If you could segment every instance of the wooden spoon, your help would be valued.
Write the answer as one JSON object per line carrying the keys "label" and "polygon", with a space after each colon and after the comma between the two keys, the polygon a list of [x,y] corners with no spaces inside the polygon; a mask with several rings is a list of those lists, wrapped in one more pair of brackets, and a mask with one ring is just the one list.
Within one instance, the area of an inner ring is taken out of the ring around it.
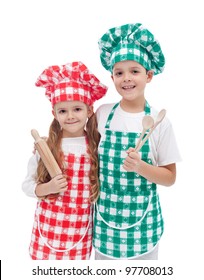
{"label": "wooden spoon", "polygon": [[143,128],[142,132],[135,148],[136,153],[139,149],[139,148],[141,141],[142,140],[144,135],[146,131],[154,126],[154,121],[152,117],[148,115],[145,115],[142,120],[142,124]]}
{"label": "wooden spoon", "polygon": [[166,110],[164,109],[162,109],[158,114],[155,122],[153,126],[150,131],[142,141],[137,151],[139,151],[148,139],[154,130],[158,125],[160,123],[161,123],[164,118],[166,114]]}

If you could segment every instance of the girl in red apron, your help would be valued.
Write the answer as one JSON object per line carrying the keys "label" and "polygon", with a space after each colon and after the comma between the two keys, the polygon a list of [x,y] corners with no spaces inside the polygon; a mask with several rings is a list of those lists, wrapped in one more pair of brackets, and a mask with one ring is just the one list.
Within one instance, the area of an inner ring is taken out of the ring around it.
{"label": "girl in red apron", "polygon": [[28,172],[23,185],[23,190],[27,195],[39,198],[37,205],[30,246],[30,255],[32,259],[39,260],[89,260],[92,247],[92,232],[93,224],[92,220],[93,208],[93,202],[97,199],[99,192],[97,161],[97,147],[99,140],[99,136],[96,126],[96,120],[93,111],[93,102],[99,99],[105,95],[107,89],[87,68],[82,62],[74,62],[61,66],[52,66],[44,70],[36,82],[36,86],[40,86],[46,89],[46,95],[52,104],[54,119],[50,127],[47,142],[63,173],[51,179],[37,152],[30,160],[28,166]]}

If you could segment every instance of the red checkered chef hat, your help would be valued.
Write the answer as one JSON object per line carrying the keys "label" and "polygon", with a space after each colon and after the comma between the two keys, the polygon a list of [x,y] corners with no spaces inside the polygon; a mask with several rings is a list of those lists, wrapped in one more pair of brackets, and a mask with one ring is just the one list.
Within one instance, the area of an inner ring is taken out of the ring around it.
{"label": "red checkered chef hat", "polygon": [[92,105],[95,101],[103,97],[106,93],[108,88],[100,82],[96,76],[92,74],[89,70],[81,61],[69,63],[61,66],[51,66],[44,70],[37,80],[35,84],[36,86],[45,87],[46,91],[45,94],[51,102],[53,107],[57,103],[65,101],[71,101],[75,100],[83,102],[88,105]]}

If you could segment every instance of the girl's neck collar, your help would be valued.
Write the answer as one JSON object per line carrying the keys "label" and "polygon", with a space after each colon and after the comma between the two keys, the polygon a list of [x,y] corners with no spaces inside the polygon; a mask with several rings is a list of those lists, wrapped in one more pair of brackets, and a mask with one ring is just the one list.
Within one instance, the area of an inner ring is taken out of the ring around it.
{"label": "girl's neck collar", "polygon": [[84,130],[82,134],[83,135],[69,135],[69,136],[65,134],[67,133],[64,133],[64,136],[62,133],[62,139],[65,138],[75,138],[86,137],[87,134],[85,130]]}

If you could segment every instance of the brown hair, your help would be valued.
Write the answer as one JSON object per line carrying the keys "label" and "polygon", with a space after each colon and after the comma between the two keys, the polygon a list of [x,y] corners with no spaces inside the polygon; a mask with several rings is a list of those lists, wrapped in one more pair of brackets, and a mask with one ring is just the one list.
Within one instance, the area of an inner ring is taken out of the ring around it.
{"label": "brown hair", "polygon": [[[91,163],[91,167],[89,175],[90,182],[91,188],[90,202],[95,202],[99,195],[99,189],[98,166],[98,155],[97,151],[100,138],[100,135],[97,129],[97,122],[95,113],[93,113],[87,122],[86,127],[86,133],[88,141],[88,153],[90,157]],[[52,153],[63,172],[63,154],[61,149],[62,131],[58,121],[54,119],[51,124],[49,130],[49,135],[47,141],[47,143]],[[51,178],[41,159],[39,160],[37,171],[37,183],[43,183],[47,182],[51,180]]]}

